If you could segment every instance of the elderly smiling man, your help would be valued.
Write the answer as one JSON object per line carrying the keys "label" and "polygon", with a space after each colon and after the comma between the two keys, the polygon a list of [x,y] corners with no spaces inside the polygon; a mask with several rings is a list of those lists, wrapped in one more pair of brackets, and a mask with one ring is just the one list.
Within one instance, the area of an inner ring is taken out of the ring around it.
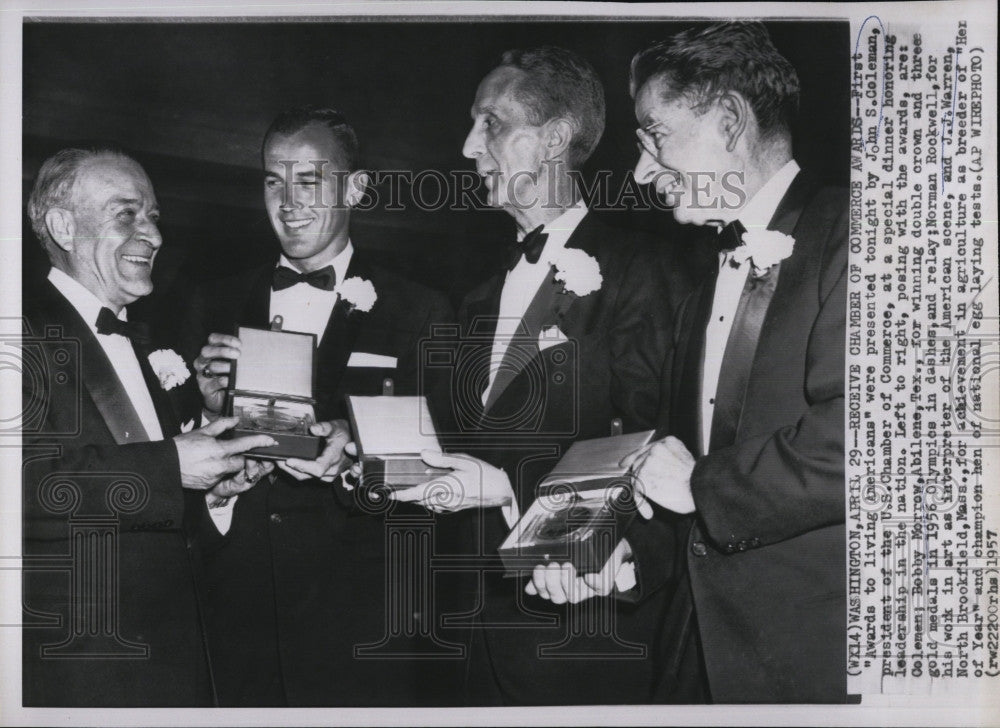
{"label": "elderly smiling man", "polygon": [[[144,327],[128,321],[125,306],[152,292],[151,271],[161,244],[158,204],[150,181],[138,162],[113,150],[64,149],[46,161],[40,170],[27,207],[32,226],[53,265],[45,284],[25,296],[24,313],[29,330],[42,340],[36,371],[50,371],[51,378],[24,375],[25,412],[42,412],[40,418],[24,424],[24,602],[29,611],[25,618],[23,690],[25,706],[171,706],[212,705],[212,694],[185,536],[182,530],[185,496],[213,500],[246,490],[266,468],[244,462],[241,452],[274,443],[266,435],[221,441],[215,437],[236,423],[232,417],[197,430],[178,393],[194,383],[183,360],[171,350],[155,350]],[[99,540],[102,549],[82,548]]]}

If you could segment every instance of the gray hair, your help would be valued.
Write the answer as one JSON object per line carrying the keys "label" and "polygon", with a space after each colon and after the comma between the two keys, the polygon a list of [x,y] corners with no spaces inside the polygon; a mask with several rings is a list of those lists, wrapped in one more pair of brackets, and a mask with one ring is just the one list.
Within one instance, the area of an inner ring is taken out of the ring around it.
{"label": "gray hair", "polygon": [[27,204],[27,214],[35,235],[51,258],[52,247],[55,243],[48,231],[45,220],[46,215],[50,209],[58,207],[69,209],[71,203],[73,192],[80,170],[88,161],[103,158],[125,159],[136,162],[121,151],[110,148],[68,148],[59,151],[47,159],[42,165],[37,176]]}
{"label": "gray hair", "polygon": [[800,88],[798,76],[793,66],[775,47],[765,26],[759,22],[724,22],[705,27],[685,30],[664,41],[654,43],[636,54],[630,64],[630,93],[634,97],[644,85],[652,81],[659,82],[662,99],[669,100],[686,95],[698,109],[725,91],[738,91],[750,103],[762,134],[766,136],[789,133],[798,109]]}
{"label": "gray hair", "polygon": [[529,122],[537,126],[557,117],[569,118],[574,128],[568,154],[569,164],[576,168],[588,159],[598,144],[605,127],[605,99],[602,84],[591,64],[574,52],[554,46],[545,46],[537,48],[504,51],[499,65],[519,69],[526,74],[517,84],[515,95],[527,109]]}

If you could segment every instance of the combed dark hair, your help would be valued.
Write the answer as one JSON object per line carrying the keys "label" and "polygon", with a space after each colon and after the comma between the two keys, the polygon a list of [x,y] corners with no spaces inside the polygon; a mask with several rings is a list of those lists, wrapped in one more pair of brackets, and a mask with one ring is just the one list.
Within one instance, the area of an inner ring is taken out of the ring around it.
{"label": "combed dark hair", "polygon": [[680,95],[688,96],[696,106],[701,106],[727,91],[738,91],[751,105],[763,136],[789,130],[797,112],[800,90],[798,76],[793,66],[775,48],[765,27],[760,22],[729,22],[712,25],[706,28],[685,30],[664,41],[657,42],[637,53],[631,60],[629,82],[633,98],[648,81],[655,80],[662,84],[665,98],[672,99]]}
{"label": "combed dark hair", "polygon": [[283,111],[274,119],[265,134],[262,145],[262,153],[271,137],[276,134],[288,135],[299,131],[311,124],[316,123],[328,128],[343,157],[340,161],[344,163],[346,172],[353,172],[360,168],[360,147],[355,130],[343,114],[331,108],[320,107],[313,105],[304,105]]}
{"label": "combed dark hair", "polygon": [[592,66],[584,59],[572,51],[554,46],[544,46],[539,48],[509,50],[503,53],[499,65],[513,67],[526,73],[517,85],[515,96],[527,109],[529,122],[537,126],[557,117],[566,118],[575,126],[569,149],[569,164],[576,167],[587,160],[598,144],[605,126],[605,101],[603,87]]}
{"label": "combed dark hair", "polygon": [[67,148],[59,151],[44,161],[38,173],[27,203],[27,212],[33,231],[45,250],[49,252],[51,246],[55,244],[48,232],[45,221],[45,216],[50,209],[57,207],[70,209],[73,191],[80,169],[88,162],[101,158],[126,159],[138,165],[136,161],[122,151],[111,147],[96,147],[94,148]]}

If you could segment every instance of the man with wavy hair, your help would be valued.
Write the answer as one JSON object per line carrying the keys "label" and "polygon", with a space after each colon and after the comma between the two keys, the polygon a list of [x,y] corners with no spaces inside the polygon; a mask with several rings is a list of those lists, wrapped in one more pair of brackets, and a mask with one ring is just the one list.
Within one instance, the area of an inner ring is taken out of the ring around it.
{"label": "man with wavy hair", "polygon": [[[794,68],[774,47],[763,24],[727,23],[681,33],[642,51],[632,60],[630,80],[643,150],[636,177],[657,177],[657,190],[681,197],[674,213],[680,221],[722,225],[718,271],[691,295],[678,318],[676,345],[668,383],[676,394],[663,417],[664,438],[632,458],[648,498],[666,511],[695,514],[685,553],[694,613],[712,700],[716,702],[843,702],[846,698],[846,607],[844,505],[844,393],[847,242],[847,191],[823,186],[798,167],[792,155],[791,125],[798,108],[799,84]],[[679,640],[686,632],[682,623],[672,634]],[[740,192],[727,194],[726,180]]]}
{"label": "man with wavy hair", "polygon": [[643,50],[632,59],[630,77],[641,149],[635,176],[671,200],[677,220],[706,227],[705,245],[719,251],[717,272],[692,291],[675,322],[674,353],[664,381],[673,395],[660,417],[660,439],[626,459],[637,471],[645,497],[655,505],[655,519],[689,516],[678,541],[633,546],[641,587],[688,570],[663,631],[665,644],[659,694],[669,693],[701,652],[713,702],[843,702],[846,698],[844,412],[847,196],[843,189],[821,186],[793,160],[791,126],[798,107],[799,83],[794,67],[777,51],[762,23],[732,22],[687,30]]}

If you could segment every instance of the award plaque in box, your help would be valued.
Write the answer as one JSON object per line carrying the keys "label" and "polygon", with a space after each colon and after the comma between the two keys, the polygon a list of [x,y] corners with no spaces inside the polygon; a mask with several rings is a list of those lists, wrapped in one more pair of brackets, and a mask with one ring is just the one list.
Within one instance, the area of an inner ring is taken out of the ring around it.
{"label": "award plaque in box", "polygon": [[618,464],[622,458],[650,441],[654,433],[650,431],[575,442],[549,475],[539,484],[535,500],[514,527],[498,550],[508,577],[529,572],[537,565],[551,563],[572,563],[579,574],[595,573],[601,570],[635,515],[633,474]]}
{"label": "award plaque in box", "polygon": [[245,455],[259,458],[281,460],[294,457],[309,460],[317,458],[322,450],[324,439],[311,434],[308,427],[315,422],[313,391],[315,368],[316,338],[314,334],[242,327],[235,332],[242,344],[240,358],[232,363],[226,402],[226,413],[239,418],[239,423],[227,433],[228,437],[261,434],[269,435],[278,442],[275,446],[250,450]]}
{"label": "award plaque in box", "polygon": [[420,457],[423,450],[442,452],[425,397],[419,396],[352,396],[347,397],[348,409],[362,472],[360,485],[367,488],[403,489],[422,484],[438,476],[447,475],[451,470],[428,466]]}

